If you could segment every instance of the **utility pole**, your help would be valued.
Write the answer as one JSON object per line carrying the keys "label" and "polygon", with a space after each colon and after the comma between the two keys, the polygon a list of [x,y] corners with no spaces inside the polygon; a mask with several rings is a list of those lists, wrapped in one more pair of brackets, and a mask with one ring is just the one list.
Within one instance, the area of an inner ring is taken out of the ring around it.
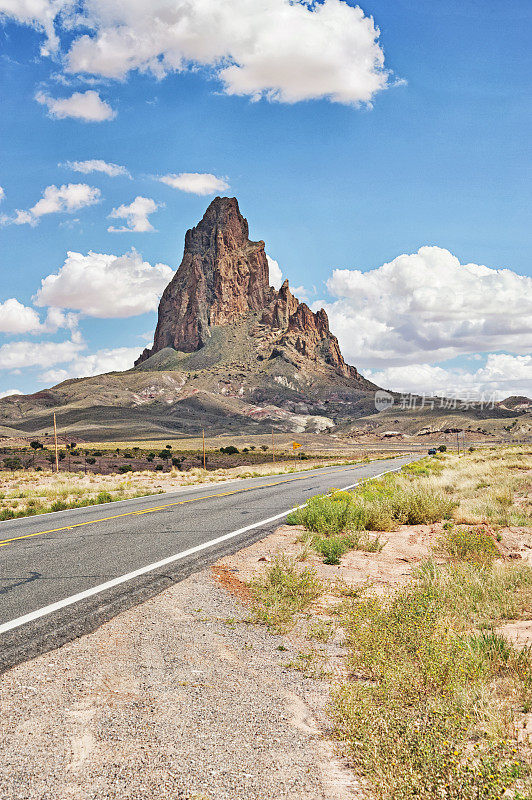
{"label": "utility pole", "polygon": [[275,463],[275,453],[274,434],[274,430],[272,427],[272,462]]}
{"label": "utility pole", "polygon": [[457,446],[457,452],[459,456],[460,454],[459,437],[459,431],[456,432]]}
{"label": "utility pole", "polygon": [[53,415],[54,429],[55,450],[55,454],[56,472],[60,471],[59,470],[58,448],[57,435],[56,417],[56,413],[54,411]]}
{"label": "utility pole", "polygon": [[206,469],[206,461],[205,442],[205,429],[203,429],[203,467],[205,471]]}

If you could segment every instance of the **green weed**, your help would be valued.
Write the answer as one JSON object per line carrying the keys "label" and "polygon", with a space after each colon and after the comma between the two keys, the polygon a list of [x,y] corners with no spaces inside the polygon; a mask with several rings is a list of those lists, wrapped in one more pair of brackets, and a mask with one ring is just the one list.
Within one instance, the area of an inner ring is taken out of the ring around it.
{"label": "green weed", "polygon": [[280,632],[286,630],[295,620],[295,615],[302,611],[323,592],[323,585],[317,576],[315,570],[308,567],[301,569],[295,559],[282,555],[276,555],[271,563],[259,577],[255,579],[251,585],[251,592],[254,599],[254,612],[257,620]]}

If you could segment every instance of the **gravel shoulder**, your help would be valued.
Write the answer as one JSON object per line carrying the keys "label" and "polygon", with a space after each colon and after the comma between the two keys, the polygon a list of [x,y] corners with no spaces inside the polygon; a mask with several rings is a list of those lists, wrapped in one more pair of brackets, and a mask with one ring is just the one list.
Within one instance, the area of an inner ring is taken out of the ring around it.
{"label": "gravel shoulder", "polygon": [[297,655],[297,644],[268,633],[265,628],[247,623],[248,611],[237,599],[218,585],[210,571],[203,571],[187,579],[146,602],[115,617],[93,633],[8,671],[0,679],[0,746],[4,756],[0,765],[1,796],[6,800],[21,798],[35,800],[99,800],[104,798],[198,800],[340,800],[358,796],[358,788],[327,737],[329,732],[325,711],[330,685],[324,680],[311,679],[286,664]]}

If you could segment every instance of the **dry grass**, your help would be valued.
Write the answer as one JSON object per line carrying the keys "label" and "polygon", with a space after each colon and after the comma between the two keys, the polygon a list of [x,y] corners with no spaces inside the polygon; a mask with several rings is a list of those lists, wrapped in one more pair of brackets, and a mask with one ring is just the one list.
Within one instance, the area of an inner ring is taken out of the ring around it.
{"label": "dry grass", "polygon": [[532,446],[515,446],[504,448],[483,448],[459,457],[455,455],[447,455],[441,459],[442,471],[433,480],[435,487],[455,498],[458,504],[453,514],[457,522],[471,524],[489,523],[500,526],[515,526],[520,527],[532,525]]}
{"label": "dry grass", "polygon": [[70,473],[20,471],[15,473],[11,472],[0,472],[0,520],[32,515],[132,498],[161,492],[162,488],[149,481],[149,473],[130,473],[127,477],[86,475]]}

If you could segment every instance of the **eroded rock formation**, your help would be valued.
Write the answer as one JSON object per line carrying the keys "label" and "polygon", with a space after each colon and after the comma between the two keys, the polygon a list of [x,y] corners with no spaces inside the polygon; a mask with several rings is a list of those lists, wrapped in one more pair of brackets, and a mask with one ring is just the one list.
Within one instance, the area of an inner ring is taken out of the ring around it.
{"label": "eroded rock formation", "polygon": [[137,361],[137,365],[161,350],[169,347],[181,352],[195,352],[206,345],[214,327],[240,324],[245,319],[257,317],[257,345],[260,339],[261,359],[282,356],[290,360],[297,357],[327,364],[344,377],[359,377],[356,369],[346,364],[341,354],[337,340],[330,332],[326,312],[322,309],[315,313],[291,294],[287,280],[278,291],[269,285],[269,270],[263,241],[250,241],[247,221],[240,213],[236,198],[217,198],[212,201],[200,223],[186,233],[183,259],[179,268],[162,295],[153,347],[145,350]]}

